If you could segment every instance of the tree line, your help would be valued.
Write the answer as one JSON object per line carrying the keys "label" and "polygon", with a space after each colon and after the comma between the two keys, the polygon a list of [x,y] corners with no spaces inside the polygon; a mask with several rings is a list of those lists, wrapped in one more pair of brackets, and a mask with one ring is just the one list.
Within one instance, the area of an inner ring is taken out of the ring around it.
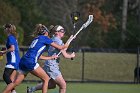
{"label": "tree line", "polygon": [[[51,25],[59,25],[57,24],[64,26],[66,30],[66,34],[64,38],[64,41],[66,41],[70,35],[77,31],[81,26],[87,19],[89,14],[95,15],[94,16],[94,20],[90,26],[88,27],[79,34],[76,39],[73,43],[74,47],[81,48],[79,47],[98,48],[137,48],[140,44],[140,1],[138,0],[127,0],[127,7],[123,7],[125,0],[0,0],[0,45],[5,43],[5,37],[2,26],[6,23],[11,23],[16,25],[19,37],[18,40],[20,45],[29,45],[32,39],[33,39],[32,34],[34,30],[36,24],[40,23],[44,24],[48,27]],[[80,14],[79,20],[77,22],[75,26],[75,30],[74,30],[71,16],[71,12],[72,13],[76,11],[78,11]],[[127,14],[124,18],[126,17],[127,18],[126,23],[126,27],[125,32],[122,28],[123,18],[123,9],[126,8]]]}

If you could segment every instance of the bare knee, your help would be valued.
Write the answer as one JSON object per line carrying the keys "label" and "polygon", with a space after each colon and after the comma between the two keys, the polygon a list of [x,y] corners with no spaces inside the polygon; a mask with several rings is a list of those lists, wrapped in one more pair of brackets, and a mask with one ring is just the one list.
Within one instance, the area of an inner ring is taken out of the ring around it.
{"label": "bare knee", "polygon": [[66,82],[65,82],[59,86],[61,90],[62,89],[66,89]]}
{"label": "bare knee", "polygon": [[13,83],[16,87],[17,86],[23,81],[16,79],[17,80],[13,81]]}
{"label": "bare knee", "polygon": [[50,82],[49,81],[49,77],[46,75],[43,79],[42,77],[42,81],[46,83]]}
{"label": "bare knee", "polygon": [[15,87],[16,86],[20,85],[20,83],[16,82],[14,82]]}

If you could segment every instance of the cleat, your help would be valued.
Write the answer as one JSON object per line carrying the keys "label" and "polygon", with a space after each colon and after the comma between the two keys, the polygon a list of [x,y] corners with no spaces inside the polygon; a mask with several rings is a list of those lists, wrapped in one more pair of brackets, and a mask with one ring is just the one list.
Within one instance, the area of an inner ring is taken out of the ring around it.
{"label": "cleat", "polygon": [[27,85],[27,93],[34,93],[31,87],[30,89]]}

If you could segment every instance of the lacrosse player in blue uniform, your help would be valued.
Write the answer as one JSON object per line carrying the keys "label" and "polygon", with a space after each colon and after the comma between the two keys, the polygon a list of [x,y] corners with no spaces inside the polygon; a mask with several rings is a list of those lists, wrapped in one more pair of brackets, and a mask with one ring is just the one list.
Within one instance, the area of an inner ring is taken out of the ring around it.
{"label": "lacrosse player in blue uniform", "polygon": [[15,87],[20,84],[29,72],[34,75],[38,77],[43,81],[42,88],[42,93],[47,93],[47,89],[48,85],[49,78],[45,71],[41,68],[37,62],[38,59],[42,59],[45,60],[57,58],[57,56],[56,55],[48,57],[40,55],[47,49],[45,48],[49,47],[50,45],[52,46],[59,49],[63,49],[68,48],[68,44],[63,45],[59,45],[55,43],[48,37],[49,31],[44,25],[40,24],[39,23],[36,27],[36,31],[35,32],[38,36],[33,40],[28,50],[25,55],[21,58],[19,65],[19,69],[20,69],[19,73],[15,81],[11,83],[7,86],[3,92],[4,93],[9,93],[11,89]]}
{"label": "lacrosse player in blue uniform", "polygon": [[[7,35],[6,48],[5,50],[0,51],[0,53],[1,55],[6,54],[7,61],[3,75],[3,78],[7,85],[13,82],[16,76],[16,71],[18,70],[19,66],[20,57],[19,54],[19,50],[18,43],[16,39],[17,34],[16,33],[16,29],[15,25],[9,24],[5,24],[4,26],[4,30]],[[16,93],[15,89],[13,88],[11,91],[11,93]]]}
{"label": "lacrosse player in blue uniform", "polygon": [[[58,58],[56,59],[46,60],[45,64],[43,68],[45,72],[49,75],[50,78],[48,86],[49,89],[54,88],[55,88],[56,84],[59,86],[59,93],[66,93],[66,83],[62,75],[60,70],[59,69],[59,62],[60,58]],[[65,31],[63,27],[59,25],[55,25],[57,26],[51,27],[53,32],[56,34],[52,37],[52,40],[56,43],[60,45],[64,45],[63,41],[61,39],[64,35]],[[51,56],[58,54],[61,51],[52,46],[50,46],[48,51],[48,55]],[[72,54],[68,54],[64,48],[62,51],[61,49],[62,55],[66,58],[73,58],[75,57],[75,53],[73,52]],[[28,93],[33,93],[34,91],[42,89],[42,85],[41,83],[39,84],[38,85],[34,87],[28,88],[28,91],[31,91]]]}

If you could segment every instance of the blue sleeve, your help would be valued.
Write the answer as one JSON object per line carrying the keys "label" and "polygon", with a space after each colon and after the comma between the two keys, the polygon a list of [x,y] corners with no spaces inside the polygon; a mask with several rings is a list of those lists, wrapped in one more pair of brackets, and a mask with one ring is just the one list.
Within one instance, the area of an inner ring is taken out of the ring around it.
{"label": "blue sleeve", "polygon": [[8,39],[9,46],[10,45],[14,45],[15,43],[15,38],[13,36],[9,36]]}
{"label": "blue sleeve", "polygon": [[50,38],[46,37],[45,40],[44,44],[45,42],[45,44],[49,44],[49,45],[53,42]]}

